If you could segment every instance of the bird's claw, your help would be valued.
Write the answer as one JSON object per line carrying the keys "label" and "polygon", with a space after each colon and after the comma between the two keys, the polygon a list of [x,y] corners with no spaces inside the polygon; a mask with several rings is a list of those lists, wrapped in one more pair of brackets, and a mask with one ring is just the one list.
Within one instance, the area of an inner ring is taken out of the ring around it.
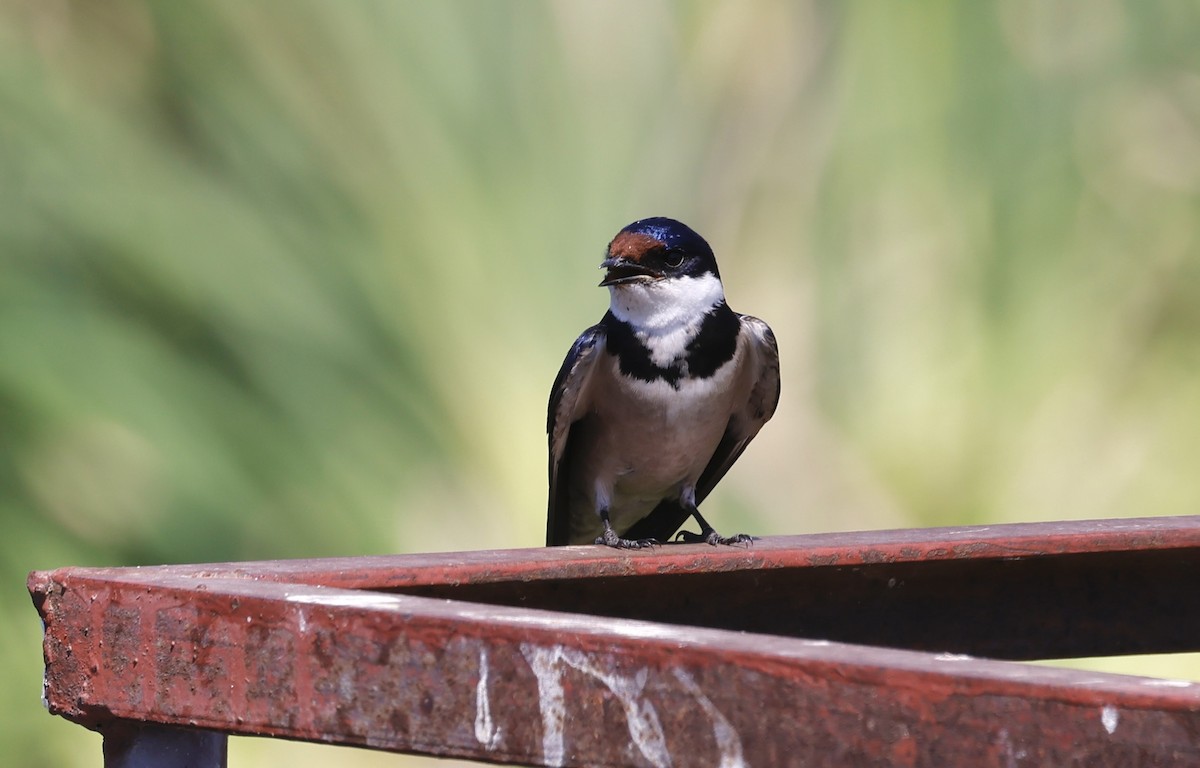
{"label": "bird's claw", "polygon": [[597,545],[604,545],[615,548],[622,549],[639,549],[652,548],[661,544],[660,542],[653,538],[641,539],[627,539],[619,537],[612,529],[607,529],[602,536],[596,538],[594,542]]}
{"label": "bird's claw", "polygon": [[743,544],[750,545],[757,537],[742,533],[727,537],[721,535],[713,529],[699,533],[695,533],[685,530],[680,530],[676,536],[676,540],[688,543],[706,543],[713,546],[722,545],[736,545]]}

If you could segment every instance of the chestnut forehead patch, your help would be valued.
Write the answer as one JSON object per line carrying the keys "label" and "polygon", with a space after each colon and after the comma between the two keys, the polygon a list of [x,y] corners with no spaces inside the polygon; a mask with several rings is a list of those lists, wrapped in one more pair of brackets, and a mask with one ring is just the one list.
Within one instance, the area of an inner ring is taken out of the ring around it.
{"label": "chestnut forehead patch", "polygon": [[648,253],[655,250],[660,250],[664,248],[663,243],[648,234],[635,232],[621,232],[613,239],[609,246],[608,253],[610,257],[621,258],[638,262]]}

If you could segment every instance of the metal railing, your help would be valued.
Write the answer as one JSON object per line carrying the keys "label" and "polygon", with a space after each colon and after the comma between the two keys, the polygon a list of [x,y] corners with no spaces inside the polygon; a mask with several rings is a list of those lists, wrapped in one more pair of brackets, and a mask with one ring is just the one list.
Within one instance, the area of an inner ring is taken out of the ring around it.
{"label": "metal railing", "polygon": [[1200,516],[771,537],[744,548],[676,544],[634,553],[584,547],[116,569],[71,568],[30,574],[29,587],[45,625],[45,696],[51,712],[103,733],[107,767],[224,766],[227,734],[270,736],[413,753],[535,765],[806,765],[1200,765],[1200,684],[1019,664],[1016,660],[1200,651]]}

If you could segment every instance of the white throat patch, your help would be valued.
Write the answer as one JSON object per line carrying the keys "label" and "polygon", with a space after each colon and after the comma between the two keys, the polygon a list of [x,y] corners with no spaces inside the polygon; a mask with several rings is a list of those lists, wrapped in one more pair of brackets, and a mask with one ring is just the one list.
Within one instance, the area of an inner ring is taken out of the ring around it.
{"label": "white throat patch", "polygon": [[630,325],[639,339],[646,345],[655,364],[664,368],[683,355],[689,343],[695,336],[705,315],[725,300],[721,281],[711,272],[698,277],[687,276],[610,286],[610,310],[617,319]]}

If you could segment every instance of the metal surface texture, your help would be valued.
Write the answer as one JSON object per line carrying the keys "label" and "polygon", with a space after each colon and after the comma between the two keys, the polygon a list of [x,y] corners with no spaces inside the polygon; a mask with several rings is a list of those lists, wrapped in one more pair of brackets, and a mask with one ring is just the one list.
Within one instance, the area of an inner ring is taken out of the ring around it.
{"label": "metal surface texture", "polygon": [[743,549],[681,544],[638,553],[592,547],[119,569],[70,569],[30,574],[29,587],[45,623],[46,697],[51,711],[109,735],[141,722],[533,765],[1200,765],[1200,685],[1066,670],[969,657],[966,653],[1012,658],[1200,649],[1197,602],[1200,517],[773,537]]}

